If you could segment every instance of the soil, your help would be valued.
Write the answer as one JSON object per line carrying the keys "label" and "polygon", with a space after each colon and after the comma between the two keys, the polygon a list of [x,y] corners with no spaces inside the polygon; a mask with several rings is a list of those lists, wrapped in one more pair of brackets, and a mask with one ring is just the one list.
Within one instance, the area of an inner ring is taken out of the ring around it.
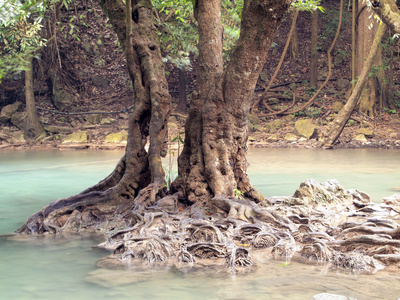
{"label": "soil", "polygon": [[[82,23],[78,24],[80,41],[72,37],[58,40],[62,68],[60,72],[65,88],[74,90],[79,95],[66,107],[60,110],[55,107],[43,67],[36,62],[35,92],[40,117],[44,126],[54,125],[69,128],[71,132],[87,131],[88,141],[84,143],[62,143],[68,134],[49,132],[47,137],[39,141],[26,141],[21,138],[22,130],[8,122],[0,126],[0,150],[40,149],[116,149],[125,147],[124,143],[106,143],[105,139],[108,134],[126,131],[129,113],[126,109],[131,107],[134,102],[130,81],[126,70],[125,61],[116,44],[116,37],[96,3],[91,9],[80,7],[86,10],[87,20],[96,20],[89,26]],[[330,81],[310,107],[299,112],[283,116],[260,117],[269,112],[262,102],[253,111],[249,119],[250,133],[248,147],[282,148],[319,148],[318,138],[346,100],[346,94],[351,86],[350,62],[351,58],[351,12],[345,11],[341,33],[333,54],[334,67]],[[396,96],[400,94],[400,88],[392,83],[392,96],[387,107],[376,107],[374,119],[355,110],[334,148],[367,148],[400,149],[400,119],[397,112],[400,101]],[[292,93],[296,95],[297,103],[290,111],[293,111],[308,101],[316,89],[308,85],[310,58],[310,34],[311,14],[307,12],[300,12],[297,29],[299,45],[299,52],[296,59],[286,57],[274,85],[266,95],[268,106],[278,111],[292,103]],[[335,1],[325,1],[326,12],[319,16],[319,78],[326,79],[327,73],[327,52],[336,30],[338,5]],[[255,88],[254,102],[263,94],[262,88],[267,85],[274,72],[285,44],[290,25],[289,17],[282,24],[271,48],[258,84]],[[317,128],[312,138],[306,139],[299,136],[291,140],[285,138],[286,134],[294,132],[295,122],[301,119],[311,119]],[[168,81],[174,108],[176,108],[179,96],[178,87],[178,69],[168,62],[166,68]],[[185,114],[173,112],[169,130],[170,140],[178,141],[177,136],[183,137]],[[24,95],[22,87],[12,92],[2,90],[0,85],[0,108],[16,101],[24,102]],[[187,96],[190,103],[190,95],[196,84],[196,59],[192,57],[192,71],[185,71]],[[394,78],[400,74],[400,59],[394,55],[389,66]],[[370,130],[364,140],[358,141],[354,139],[362,129]],[[271,129],[270,123],[277,119],[282,120],[280,125]],[[9,87],[18,85],[16,81],[9,81],[2,84]],[[72,113],[99,112],[103,113],[93,114],[68,115]],[[110,123],[103,121],[107,118],[111,118]],[[65,16],[63,21],[68,22],[69,18]]]}

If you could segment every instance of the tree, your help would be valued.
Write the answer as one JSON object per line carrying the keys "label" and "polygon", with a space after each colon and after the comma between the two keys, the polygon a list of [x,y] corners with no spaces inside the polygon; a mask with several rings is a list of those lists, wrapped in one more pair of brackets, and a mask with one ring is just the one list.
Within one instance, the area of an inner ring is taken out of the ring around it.
{"label": "tree", "polygon": [[333,147],[356,106],[369,76],[375,57],[379,50],[380,43],[387,27],[391,28],[396,34],[400,34],[400,12],[394,0],[386,0],[374,1],[370,0],[369,5],[381,19],[384,23],[380,23],[377,33],[375,35],[373,43],[367,59],[362,70],[355,86],[346,104],[335,119],[324,133],[320,143],[321,147],[328,149]]}
{"label": "tree", "polygon": [[[199,31],[199,65],[197,91],[192,101],[186,126],[184,151],[179,158],[179,175],[173,186],[174,195],[167,196],[173,199],[181,198],[198,207],[203,205],[211,209],[223,199],[227,199],[228,204],[222,206],[228,211],[237,192],[254,201],[259,201],[263,198],[251,185],[246,171],[247,167],[246,157],[248,128],[247,116],[253,91],[273,37],[291,1],[266,0],[260,1],[245,0],[242,14],[241,33],[236,47],[225,69],[222,60],[223,34],[220,16],[220,0],[197,1],[194,11]],[[96,185],[75,196],[52,203],[31,217],[18,232],[53,232],[77,219],[73,212],[77,210],[84,226],[105,221],[119,209],[132,207],[139,211],[156,204],[157,200],[164,197],[164,174],[161,159],[167,152],[167,122],[171,106],[157,34],[153,21],[153,8],[149,0],[132,0],[132,14],[121,0],[101,0],[101,5],[125,50],[128,68],[135,92],[135,108],[130,118],[128,140],[125,154],[111,174]],[[149,151],[144,149],[149,140]]]}
{"label": "tree", "polygon": [[36,1],[27,1],[23,3],[16,1],[4,2],[1,8],[10,12],[9,16],[0,16],[0,44],[5,45],[1,51],[2,57],[0,60],[0,66],[4,65],[5,68],[0,71],[0,84],[2,77],[9,76],[24,71],[25,75],[25,86],[26,116],[24,130],[25,138],[34,139],[46,134],[40,123],[35,104],[33,85],[33,61],[36,51],[43,46],[45,41],[40,37],[39,32],[42,26],[41,24],[44,10],[43,5],[37,5]]}
{"label": "tree", "polygon": [[[386,102],[388,84],[387,86],[383,68],[382,49],[378,48],[373,64],[374,66],[372,72],[360,97],[360,111],[372,117],[374,117],[377,104],[380,103]],[[371,50],[371,46],[380,21],[373,17],[374,13],[370,9],[366,9],[366,5],[365,2],[359,2],[358,7],[359,15],[358,13],[356,52],[357,61],[356,64],[356,72],[355,77],[359,76],[363,68],[366,59]]]}

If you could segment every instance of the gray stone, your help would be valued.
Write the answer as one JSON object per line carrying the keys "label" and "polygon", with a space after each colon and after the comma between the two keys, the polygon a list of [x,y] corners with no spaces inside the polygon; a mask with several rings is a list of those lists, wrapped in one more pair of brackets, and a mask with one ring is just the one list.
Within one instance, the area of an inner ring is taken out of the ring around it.
{"label": "gray stone", "polygon": [[300,120],[296,121],[295,125],[295,129],[294,133],[298,136],[303,137],[309,139],[314,135],[316,131],[316,127],[312,122],[312,120],[308,119],[304,119],[306,120]]}
{"label": "gray stone", "polygon": [[107,143],[126,143],[127,141],[127,132],[122,131],[124,132],[113,133],[106,136],[105,141]]}
{"label": "gray stone", "polygon": [[112,118],[103,118],[100,122],[101,125],[108,125],[116,122],[116,120]]}
{"label": "gray stone", "polygon": [[11,121],[12,124],[18,128],[18,129],[23,130],[25,126],[26,114],[25,112],[15,112],[11,117],[10,121]]}
{"label": "gray stone", "polygon": [[90,115],[86,115],[85,118],[86,121],[91,124],[100,124],[101,121],[103,117],[102,114],[88,114]]}
{"label": "gray stone", "polygon": [[374,131],[372,129],[368,128],[360,128],[358,131],[359,134],[363,134],[365,137],[372,138],[374,135]]}
{"label": "gray stone", "polygon": [[109,80],[106,78],[102,76],[96,75],[92,77],[92,81],[94,85],[100,87],[104,87],[104,88],[108,87],[109,83]]}
{"label": "gray stone", "polygon": [[3,107],[0,114],[0,123],[4,123],[4,124],[10,121],[11,117],[14,113],[18,111],[22,104],[22,103],[18,101],[14,103]]}
{"label": "gray stone", "polygon": [[271,135],[270,137],[268,137],[266,141],[269,142],[275,142],[279,141],[279,137],[275,134]]}
{"label": "gray stone", "polygon": [[76,99],[75,95],[65,90],[62,90],[61,89],[54,91],[54,92],[52,96],[52,100],[55,107],[60,110],[64,109],[72,104]]}
{"label": "gray stone", "polygon": [[364,134],[360,134],[356,135],[353,139],[353,141],[363,142],[367,142],[368,141],[365,136]]}
{"label": "gray stone", "polygon": [[315,295],[310,299],[313,300],[357,300],[356,298],[343,296],[342,295],[338,295],[329,293],[322,293]]}
{"label": "gray stone", "polygon": [[68,134],[72,133],[72,129],[69,127],[64,126],[48,125],[50,126],[45,126],[44,128],[47,132],[56,133],[61,133]]}
{"label": "gray stone", "polygon": [[287,133],[284,137],[285,140],[290,142],[297,141],[298,137],[293,133]]}
{"label": "gray stone", "polygon": [[253,115],[249,114],[251,115],[248,115],[248,120],[249,120],[251,124],[256,125],[260,123],[261,121],[257,116]]}
{"label": "gray stone", "polygon": [[260,75],[260,79],[265,82],[268,82],[269,81],[269,77],[268,76],[265,72],[261,72]]}
{"label": "gray stone", "polygon": [[88,141],[88,136],[86,131],[79,131],[81,132],[76,132],[68,135],[63,141],[62,143],[64,144],[71,143],[87,143]]}

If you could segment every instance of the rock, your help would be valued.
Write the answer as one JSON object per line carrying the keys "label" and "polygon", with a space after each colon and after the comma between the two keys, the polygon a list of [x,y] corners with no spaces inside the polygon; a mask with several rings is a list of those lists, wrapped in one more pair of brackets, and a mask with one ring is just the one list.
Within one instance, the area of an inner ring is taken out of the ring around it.
{"label": "rock", "polygon": [[123,132],[113,133],[106,136],[105,141],[107,143],[127,143],[127,132],[121,131]]}
{"label": "rock", "polygon": [[91,124],[87,124],[87,123],[83,125],[82,124],[82,129],[86,129],[84,130],[91,129],[95,129],[96,127],[96,125]]}
{"label": "rock", "polygon": [[49,125],[50,126],[45,126],[44,128],[47,132],[56,133],[61,133],[68,134],[72,133],[72,131],[70,127],[63,126]]}
{"label": "rock", "polygon": [[329,180],[322,183],[316,181],[312,179],[310,179],[301,183],[299,188],[294,193],[293,197],[302,200],[306,204],[310,205],[329,204],[334,204],[342,203],[348,205],[352,203],[353,198],[349,192],[345,191],[341,184],[336,180]]}
{"label": "rock", "polygon": [[281,119],[277,119],[269,123],[264,127],[262,131],[273,134],[277,132],[285,123],[285,121]]}
{"label": "rock", "polygon": [[80,131],[68,135],[63,141],[62,143],[64,144],[71,143],[87,143],[88,141],[88,136],[86,131]]}
{"label": "rock", "polygon": [[339,78],[336,83],[336,86],[337,90],[342,91],[346,91],[348,88],[350,84],[350,81],[346,79],[342,78]]}
{"label": "rock", "polygon": [[268,82],[269,80],[269,78],[266,72],[261,72],[260,75],[260,79],[265,82]]}
{"label": "rock", "polygon": [[261,121],[257,116],[249,114],[248,116],[248,120],[249,120],[251,124],[256,125],[260,123]]}
{"label": "rock", "polygon": [[118,116],[120,118],[126,120],[130,117],[129,116],[127,113],[119,113]]}
{"label": "rock", "polygon": [[43,124],[47,125],[50,124],[50,119],[45,117],[40,117],[40,123]]}
{"label": "rock", "polygon": [[57,109],[62,110],[67,107],[71,105],[76,99],[75,95],[65,90],[60,89],[55,91],[52,96],[52,100],[54,105]]}
{"label": "rock", "polygon": [[339,101],[335,101],[332,105],[332,107],[333,111],[337,113],[338,112],[342,109],[344,105],[343,104],[343,103]]}
{"label": "rock", "polygon": [[100,121],[101,123],[103,117],[102,114],[90,114],[86,116],[85,115],[85,119],[88,123],[93,124],[100,124]]}
{"label": "rock", "polygon": [[357,300],[356,298],[343,296],[342,295],[338,295],[329,293],[322,293],[315,295],[310,299],[313,300]]}
{"label": "rock", "polygon": [[388,124],[391,125],[400,125],[400,118],[394,118],[390,120],[389,120]]}
{"label": "rock", "polygon": [[12,144],[16,144],[25,143],[25,141],[24,136],[22,131],[17,131],[15,132],[11,132],[10,135],[10,139],[7,141]]}
{"label": "rock", "polygon": [[364,134],[360,134],[356,135],[353,139],[353,141],[363,142],[367,142],[368,141],[365,136]]}
{"label": "rock", "polygon": [[99,75],[96,75],[92,77],[92,81],[95,86],[106,88],[109,84],[109,80],[108,79],[104,77]]}
{"label": "rock", "polygon": [[365,137],[372,138],[374,135],[374,131],[372,129],[368,128],[360,128],[358,131],[359,134],[363,134]]}
{"label": "rock", "polygon": [[272,135],[269,137],[268,137],[266,141],[272,143],[272,142],[276,142],[279,141],[279,137],[275,134],[273,135]]}
{"label": "rock", "polygon": [[287,133],[284,137],[285,140],[290,142],[297,141],[298,137],[293,133]]}
{"label": "rock", "polygon": [[101,120],[100,123],[102,125],[108,125],[116,122],[116,120],[112,118],[105,118]]}
{"label": "rock", "polygon": [[12,115],[16,112],[17,112],[20,107],[21,107],[22,103],[18,101],[15,102],[15,103],[8,105],[4,106],[1,111],[0,116],[0,123],[4,123],[5,124],[10,121]]}
{"label": "rock", "polygon": [[316,126],[313,124],[311,119],[306,119],[304,120],[300,120],[296,121],[295,125],[295,129],[294,133],[298,136],[308,138],[306,139],[310,139],[314,134],[316,130]]}
{"label": "rock", "polygon": [[26,116],[26,112],[15,112],[11,117],[10,122],[19,129],[22,130],[24,129],[25,125]]}
{"label": "rock", "polygon": [[395,207],[398,209],[400,208],[400,194],[393,194],[392,196],[386,197],[382,199],[382,203]]}

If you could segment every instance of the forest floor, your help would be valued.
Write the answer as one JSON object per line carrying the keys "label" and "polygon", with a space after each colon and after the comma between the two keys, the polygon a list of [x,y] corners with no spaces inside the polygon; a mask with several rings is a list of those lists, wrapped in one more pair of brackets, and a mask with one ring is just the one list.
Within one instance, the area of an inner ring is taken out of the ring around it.
{"label": "forest floor", "polygon": [[[78,96],[61,111],[65,113],[74,113],[100,111],[105,113],[74,115],[60,114],[53,101],[45,74],[41,74],[39,65],[35,83],[37,104],[41,121],[48,132],[48,136],[40,141],[28,142],[23,139],[21,127],[0,123],[0,150],[41,149],[115,149],[124,147],[124,137],[127,131],[129,111],[123,111],[133,104],[133,93],[124,60],[116,45],[116,37],[104,18],[97,18],[90,27],[80,26],[80,43],[75,39],[59,40],[60,61],[63,65],[61,76],[65,87],[72,87]],[[278,75],[273,83],[274,87],[264,94],[263,89],[267,84],[275,71],[286,41],[290,25],[289,17],[284,20],[274,40],[254,94],[254,102],[261,98],[266,99],[254,108],[249,116],[249,147],[280,148],[318,148],[320,135],[333,119],[346,101],[346,94],[351,87],[351,25],[351,12],[345,10],[342,28],[332,56],[333,67],[330,81],[322,90],[310,107],[294,112],[309,100],[317,89],[309,85],[311,42],[310,35],[311,13],[300,12],[297,27],[298,52],[296,59],[287,54]],[[391,78],[389,107],[376,104],[373,117],[365,115],[356,109],[347,124],[334,148],[365,148],[400,149],[400,88],[393,79],[400,76],[400,57],[393,54],[393,46],[391,52],[383,54],[391,57],[388,67]],[[328,74],[327,52],[335,34],[337,22],[337,2],[328,0],[325,14],[320,14],[319,22],[318,82],[320,86]],[[184,115],[173,110],[169,125],[170,140],[178,141],[178,135],[184,139]],[[167,63],[166,72],[174,109],[178,101],[178,70],[171,63]],[[308,139],[295,134],[295,122],[309,118],[316,127],[315,133]],[[186,91],[188,102],[196,84],[196,60],[192,59],[192,70],[185,71]],[[272,115],[268,107],[278,111],[291,105],[294,93],[296,105],[285,115]],[[76,132],[85,134],[84,140],[75,144],[68,136]],[[23,89],[9,97],[23,103]],[[0,98],[0,107],[13,102],[2,103]],[[3,94],[3,99],[7,99],[7,94]],[[98,16],[101,10],[96,7]],[[119,138],[109,134],[117,134]]]}

